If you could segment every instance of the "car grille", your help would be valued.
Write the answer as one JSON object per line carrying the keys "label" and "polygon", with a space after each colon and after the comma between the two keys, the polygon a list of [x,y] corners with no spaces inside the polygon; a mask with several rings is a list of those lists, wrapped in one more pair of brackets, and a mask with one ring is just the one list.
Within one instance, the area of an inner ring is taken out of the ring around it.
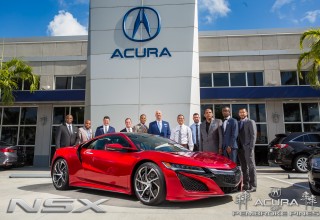
{"label": "car grille", "polygon": [[229,171],[217,170],[212,170],[213,175],[210,176],[211,179],[215,181],[222,190],[227,192],[232,191],[235,189],[237,189],[237,187],[241,180],[241,171],[239,167]]}
{"label": "car grille", "polygon": [[203,183],[197,180],[188,177],[178,173],[177,175],[184,188],[189,191],[209,191],[208,187]]}

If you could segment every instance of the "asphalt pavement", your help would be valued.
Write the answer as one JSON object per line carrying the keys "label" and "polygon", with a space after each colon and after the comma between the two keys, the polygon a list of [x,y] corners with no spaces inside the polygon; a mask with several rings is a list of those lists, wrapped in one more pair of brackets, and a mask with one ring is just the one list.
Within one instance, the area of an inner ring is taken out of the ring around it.
{"label": "asphalt pavement", "polygon": [[[21,219],[43,220],[84,219],[126,219],[130,220],[155,219],[178,220],[199,219],[203,220],[210,219],[256,219],[260,218],[283,219],[320,219],[320,197],[313,197],[310,193],[306,174],[297,174],[293,172],[287,172],[277,167],[266,167],[257,167],[258,185],[257,191],[251,193],[241,192],[220,197],[216,197],[190,202],[167,202],[155,207],[146,206],[139,202],[136,197],[122,194],[90,189],[73,188],[67,191],[58,191],[53,187],[50,176],[49,168],[42,169],[30,167],[15,168],[10,170],[0,170],[0,183],[1,187],[0,196],[0,220]],[[26,208],[22,204],[24,203]]]}

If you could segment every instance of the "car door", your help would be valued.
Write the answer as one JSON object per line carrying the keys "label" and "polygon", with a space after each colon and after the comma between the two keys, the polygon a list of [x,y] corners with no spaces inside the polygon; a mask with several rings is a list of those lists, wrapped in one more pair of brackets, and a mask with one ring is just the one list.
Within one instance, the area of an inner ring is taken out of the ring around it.
{"label": "car door", "polygon": [[309,138],[309,142],[305,144],[307,145],[306,146],[312,149],[312,150],[316,148],[320,147],[320,135],[315,133],[310,133],[312,134],[308,134]]}
{"label": "car door", "polygon": [[131,171],[137,159],[135,156],[136,152],[131,151],[127,150],[118,150],[106,149],[105,147],[107,144],[118,143],[125,147],[131,147],[128,141],[124,138],[120,136],[114,135],[116,136],[107,136],[97,140],[87,149],[83,151],[83,166],[85,175],[87,179],[95,183],[104,185],[106,186],[119,188],[124,190],[128,188],[129,186]]}

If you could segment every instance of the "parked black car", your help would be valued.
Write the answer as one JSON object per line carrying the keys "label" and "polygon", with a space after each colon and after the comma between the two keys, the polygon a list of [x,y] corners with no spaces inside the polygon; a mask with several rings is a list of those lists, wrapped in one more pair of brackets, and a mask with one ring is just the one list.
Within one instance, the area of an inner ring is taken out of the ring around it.
{"label": "parked black car", "polygon": [[308,166],[309,173],[308,171],[308,173],[309,185],[311,193],[314,195],[320,196],[320,150],[316,152],[316,153],[309,157]]}
{"label": "parked black car", "polygon": [[307,165],[308,157],[316,151],[320,146],[320,132],[295,132],[293,133],[276,134],[276,138],[269,143],[268,148],[268,162],[271,163],[280,165],[283,170],[290,171],[294,168],[296,172],[308,172]]}
{"label": "parked black car", "polygon": [[22,147],[15,146],[11,144],[1,141],[0,142],[0,167],[7,168],[7,169],[12,167],[15,166],[23,166],[25,162],[25,158],[26,158],[25,154],[22,149]]}

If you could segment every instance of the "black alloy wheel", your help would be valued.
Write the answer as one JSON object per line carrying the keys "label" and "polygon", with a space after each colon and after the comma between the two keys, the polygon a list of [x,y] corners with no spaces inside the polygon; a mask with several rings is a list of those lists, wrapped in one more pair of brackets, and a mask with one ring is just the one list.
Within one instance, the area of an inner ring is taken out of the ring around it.
{"label": "black alloy wheel", "polygon": [[67,162],[63,159],[59,159],[54,163],[52,171],[52,179],[54,187],[58,190],[65,190],[69,188],[69,175]]}
{"label": "black alloy wheel", "polygon": [[160,168],[155,164],[150,162],[147,162],[139,166],[135,173],[134,178],[134,189],[135,193],[138,198],[143,204],[152,206],[153,205],[157,205],[163,202],[164,202],[166,195],[166,190],[165,185],[164,176]]}

